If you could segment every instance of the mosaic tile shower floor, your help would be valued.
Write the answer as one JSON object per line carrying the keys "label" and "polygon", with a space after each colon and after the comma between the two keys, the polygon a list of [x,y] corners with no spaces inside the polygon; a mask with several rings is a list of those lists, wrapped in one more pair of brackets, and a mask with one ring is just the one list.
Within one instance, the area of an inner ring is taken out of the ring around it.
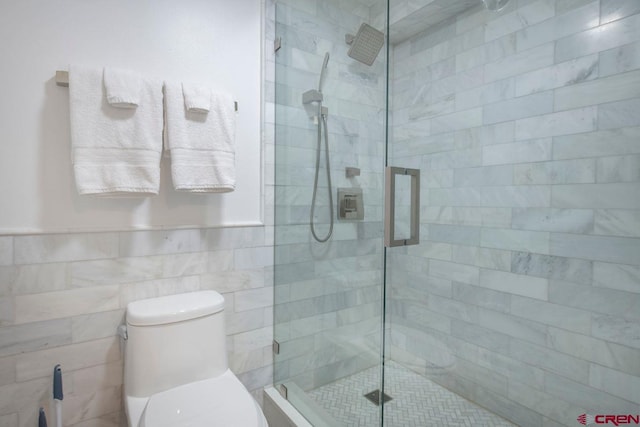
{"label": "mosaic tile shower floor", "polygon": [[[385,393],[394,399],[385,404],[385,427],[462,426],[512,427],[514,424],[463,398],[420,375],[393,362],[386,362],[386,373]],[[344,426],[363,426],[372,427],[378,425],[379,408],[365,398],[364,394],[379,388],[379,368],[375,367],[308,392],[309,396]]]}

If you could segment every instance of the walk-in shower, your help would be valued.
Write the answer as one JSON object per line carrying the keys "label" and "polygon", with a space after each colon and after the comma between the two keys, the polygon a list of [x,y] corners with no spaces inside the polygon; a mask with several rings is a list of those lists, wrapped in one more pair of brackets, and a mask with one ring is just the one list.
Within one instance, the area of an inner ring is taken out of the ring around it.
{"label": "walk-in shower", "polygon": [[[590,414],[638,414],[640,401],[640,94],[640,5],[618,0],[431,0],[313,0],[275,2],[275,34],[283,46],[275,55],[275,148],[274,385],[314,426],[576,426]],[[334,188],[361,192],[366,214],[362,220],[329,222],[324,209]],[[394,202],[394,245],[384,246],[390,200]],[[309,233],[309,215],[319,228],[333,224],[331,236]],[[318,178],[323,154],[332,183]],[[392,186],[384,173],[390,165],[396,173]],[[345,176],[345,168],[358,168],[359,176]],[[385,403],[364,396],[391,396]],[[328,127],[322,108],[332,111]]]}

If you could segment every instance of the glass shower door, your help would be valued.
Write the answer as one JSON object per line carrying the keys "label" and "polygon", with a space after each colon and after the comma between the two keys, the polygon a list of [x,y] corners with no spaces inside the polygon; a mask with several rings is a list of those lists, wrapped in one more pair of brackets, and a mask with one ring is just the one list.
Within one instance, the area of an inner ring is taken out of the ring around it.
{"label": "glass shower door", "polygon": [[[384,264],[383,239],[383,200],[386,115],[386,64],[385,49],[376,57],[365,58],[351,48],[368,37],[378,38],[386,23],[386,1],[370,1],[365,8],[358,2],[317,1],[277,2],[275,31],[281,46],[275,56],[275,116],[275,194],[274,337],[276,341],[274,385],[314,426],[379,425],[381,406],[373,403],[381,387],[382,319]],[[355,57],[372,61],[371,66],[358,61]],[[352,34],[351,45],[344,38]]]}

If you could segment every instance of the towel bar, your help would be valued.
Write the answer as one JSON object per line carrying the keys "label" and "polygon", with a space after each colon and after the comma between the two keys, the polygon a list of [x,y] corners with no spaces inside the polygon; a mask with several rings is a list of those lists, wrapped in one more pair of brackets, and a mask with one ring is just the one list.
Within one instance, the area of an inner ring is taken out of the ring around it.
{"label": "towel bar", "polygon": [[[69,87],[69,75],[68,71],[57,70],[56,73],[55,79],[58,86],[65,87]],[[238,110],[238,102],[234,100],[234,108],[237,113]]]}

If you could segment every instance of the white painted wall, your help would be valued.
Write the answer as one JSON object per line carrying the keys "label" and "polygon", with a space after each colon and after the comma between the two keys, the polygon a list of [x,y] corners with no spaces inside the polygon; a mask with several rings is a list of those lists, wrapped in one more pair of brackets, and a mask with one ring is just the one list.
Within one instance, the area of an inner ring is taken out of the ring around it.
{"label": "white painted wall", "polygon": [[[4,0],[0,5],[0,81],[3,87],[0,108],[0,233],[28,233],[88,230],[190,227],[255,224],[261,222],[260,65],[261,12],[259,0],[148,0],[135,2],[124,0]],[[239,103],[237,122],[237,185],[234,193],[201,195],[178,193],[172,189],[169,161],[164,160],[160,194],[154,198],[119,199],[100,199],[77,195],[70,158],[68,89],[55,86],[54,76],[57,69],[67,69],[70,63],[129,68],[160,79],[204,81],[233,93]]]}

